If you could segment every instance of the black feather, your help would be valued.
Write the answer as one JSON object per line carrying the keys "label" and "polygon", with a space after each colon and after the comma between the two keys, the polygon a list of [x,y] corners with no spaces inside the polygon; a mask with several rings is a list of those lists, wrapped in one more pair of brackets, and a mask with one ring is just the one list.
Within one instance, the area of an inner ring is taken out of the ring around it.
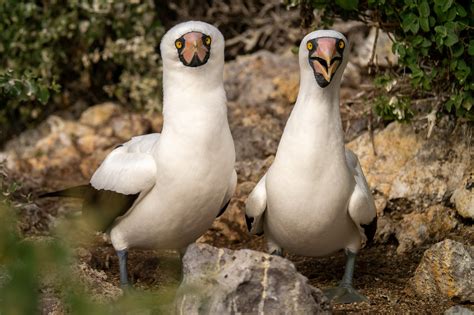
{"label": "black feather", "polygon": [[229,200],[220,210],[217,216],[215,217],[217,218],[219,217],[225,212],[229,205],[230,201],[230,198]]}
{"label": "black feather", "polygon": [[365,225],[361,225],[361,226],[364,230],[365,236],[366,234],[367,240],[366,245],[370,245],[374,243],[373,242],[375,234],[377,227],[377,217],[374,217],[374,218],[370,223]]}
{"label": "black feather", "polygon": [[104,231],[109,228],[116,218],[126,213],[130,208],[138,197],[139,194],[128,195],[106,190],[97,190],[89,184],[69,188],[59,191],[47,193],[39,196],[42,198],[45,197],[70,197],[83,199],[82,214],[83,219],[91,229],[99,231]]}
{"label": "black feather", "polygon": [[251,231],[253,222],[254,222],[254,218],[252,217],[248,217],[250,216],[245,215],[245,217],[247,228],[249,232]]}

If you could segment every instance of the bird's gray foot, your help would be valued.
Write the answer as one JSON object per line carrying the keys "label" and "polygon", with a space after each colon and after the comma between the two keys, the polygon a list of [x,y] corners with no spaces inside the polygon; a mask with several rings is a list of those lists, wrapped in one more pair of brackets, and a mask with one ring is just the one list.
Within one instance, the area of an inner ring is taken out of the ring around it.
{"label": "bird's gray foot", "polygon": [[123,249],[125,250],[120,250],[116,251],[119,261],[120,281],[121,288],[125,291],[129,291],[131,287],[128,281],[127,261],[128,257],[128,253],[127,249]]}
{"label": "bird's gray foot", "polygon": [[356,290],[352,286],[353,275],[355,263],[356,254],[346,249],[346,257],[347,257],[345,270],[344,275],[341,282],[338,287],[325,289],[323,291],[327,297],[335,303],[344,303],[365,302],[369,302],[368,298],[362,295]]}
{"label": "bird's gray foot", "polygon": [[283,256],[283,252],[282,249],[274,249],[271,253],[271,255],[278,256],[282,257]]}
{"label": "bird's gray foot", "polygon": [[266,242],[267,249],[267,253],[269,253],[272,255],[283,257],[283,251],[281,247],[269,237],[267,237]]}
{"label": "bird's gray foot", "polygon": [[357,302],[369,302],[368,298],[361,294],[350,285],[344,284],[337,287],[324,289],[323,291],[327,298],[335,303],[342,304],[352,303]]}

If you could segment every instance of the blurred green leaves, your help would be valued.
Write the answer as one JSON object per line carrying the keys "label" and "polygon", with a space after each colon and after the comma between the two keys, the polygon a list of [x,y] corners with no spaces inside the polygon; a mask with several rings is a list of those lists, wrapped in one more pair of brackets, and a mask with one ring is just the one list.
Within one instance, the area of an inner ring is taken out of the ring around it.
{"label": "blurred green leaves", "polygon": [[[10,175],[1,162],[0,164],[0,314],[11,315],[21,315],[40,314],[44,312],[44,298],[55,301],[55,306],[61,312],[69,314],[91,315],[124,314],[170,314],[173,310],[173,302],[177,283],[169,283],[159,286],[155,291],[148,291],[138,290],[129,292],[126,296],[119,297],[112,300],[110,296],[91,286],[101,284],[93,281],[101,281],[94,277],[94,271],[90,266],[81,272],[80,264],[73,255],[74,244],[73,239],[77,239],[77,227],[73,222],[62,222],[58,223],[57,229],[48,236],[33,236],[21,235],[18,225],[18,218],[22,215],[22,210],[29,202],[27,196],[22,196],[21,187]],[[170,262],[176,270],[176,263],[180,264],[178,260]],[[86,244],[94,245],[91,241]]]}

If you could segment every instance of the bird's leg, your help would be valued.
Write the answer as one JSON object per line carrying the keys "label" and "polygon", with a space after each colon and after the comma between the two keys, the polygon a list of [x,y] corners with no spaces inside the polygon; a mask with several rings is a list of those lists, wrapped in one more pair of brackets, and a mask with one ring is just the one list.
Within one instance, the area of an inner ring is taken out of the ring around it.
{"label": "bird's leg", "polygon": [[122,288],[123,289],[128,289],[129,287],[128,276],[127,267],[128,251],[129,250],[125,249],[124,250],[120,250],[116,251],[119,260],[120,280],[120,284]]}
{"label": "bird's leg", "polygon": [[346,265],[343,277],[341,281],[337,287],[323,290],[327,297],[331,300],[336,303],[342,303],[365,302],[370,302],[367,298],[359,293],[354,289],[352,285],[353,275],[355,263],[355,259],[357,254],[350,251],[346,249],[346,257],[347,255]]}
{"label": "bird's leg", "polygon": [[283,255],[283,251],[281,247],[274,242],[271,238],[267,237],[267,252],[273,255],[282,257]]}

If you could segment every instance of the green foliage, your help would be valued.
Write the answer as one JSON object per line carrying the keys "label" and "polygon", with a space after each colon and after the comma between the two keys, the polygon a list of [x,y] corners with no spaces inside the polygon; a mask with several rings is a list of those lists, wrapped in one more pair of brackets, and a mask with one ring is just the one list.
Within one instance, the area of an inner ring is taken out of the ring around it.
{"label": "green foliage", "polygon": [[0,140],[8,135],[8,131],[13,132],[18,131],[27,126],[27,123],[32,119],[38,119],[40,115],[44,112],[52,94],[58,92],[60,87],[54,82],[47,84],[30,73],[26,73],[17,79],[12,71],[8,71],[4,73],[0,73],[0,103],[5,105],[0,110],[0,125],[2,125],[2,131],[0,134]]}
{"label": "green foliage", "polygon": [[94,300],[86,291],[83,284],[88,281],[79,280],[74,267],[78,265],[72,253],[70,240],[77,236],[74,229],[69,226],[61,226],[65,222],[60,222],[58,228],[52,236],[33,237],[27,238],[20,234],[17,219],[21,214],[22,208],[31,202],[28,196],[23,195],[21,186],[13,180],[2,163],[0,163],[0,314],[37,314],[42,313],[40,301],[44,292],[58,298],[66,314],[136,314],[140,313],[166,314],[171,312],[176,286],[170,285],[160,287],[158,291],[150,292],[139,291],[131,292],[113,303],[108,304]]}
{"label": "green foliage", "polygon": [[[136,1],[122,0],[118,1],[84,0],[63,1],[55,0],[45,2],[5,0],[0,2],[0,72],[3,77],[13,76],[22,82],[34,82],[39,89],[34,99],[14,91],[1,94],[3,107],[0,119],[11,120],[5,113],[13,117],[19,110],[22,114],[16,118],[18,124],[24,127],[42,117],[43,113],[70,106],[72,102],[80,98],[90,104],[112,97],[132,108],[146,110],[158,110],[161,106],[160,60],[156,50],[163,32],[161,24],[157,21],[154,0]],[[61,96],[50,98],[47,94],[57,90],[58,85],[62,87]],[[12,125],[5,127],[4,134],[0,136],[0,144],[11,132]]]}
{"label": "green foliage", "polygon": [[[474,110],[473,106],[474,98],[474,40],[471,39],[474,26],[474,5],[466,1],[454,0],[368,0],[364,1],[352,0],[338,0],[334,2],[327,0],[309,0],[304,2],[314,9],[318,9],[323,12],[322,19],[323,24],[330,25],[336,16],[345,19],[360,20],[368,24],[374,24],[394,35],[393,51],[399,55],[400,71],[393,76],[406,73],[415,92],[411,95],[406,94],[396,99],[406,99],[401,107],[409,110],[408,99],[416,95],[423,97],[435,95],[444,108],[444,112],[454,114],[459,118],[474,120]],[[392,115],[394,103],[390,104],[390,98],[385,96],[376,100],[374,105],[377,112],[385,119],[407,119],[412,115]],[[289,0],[289,5],[299,5],[303,0]]]}

